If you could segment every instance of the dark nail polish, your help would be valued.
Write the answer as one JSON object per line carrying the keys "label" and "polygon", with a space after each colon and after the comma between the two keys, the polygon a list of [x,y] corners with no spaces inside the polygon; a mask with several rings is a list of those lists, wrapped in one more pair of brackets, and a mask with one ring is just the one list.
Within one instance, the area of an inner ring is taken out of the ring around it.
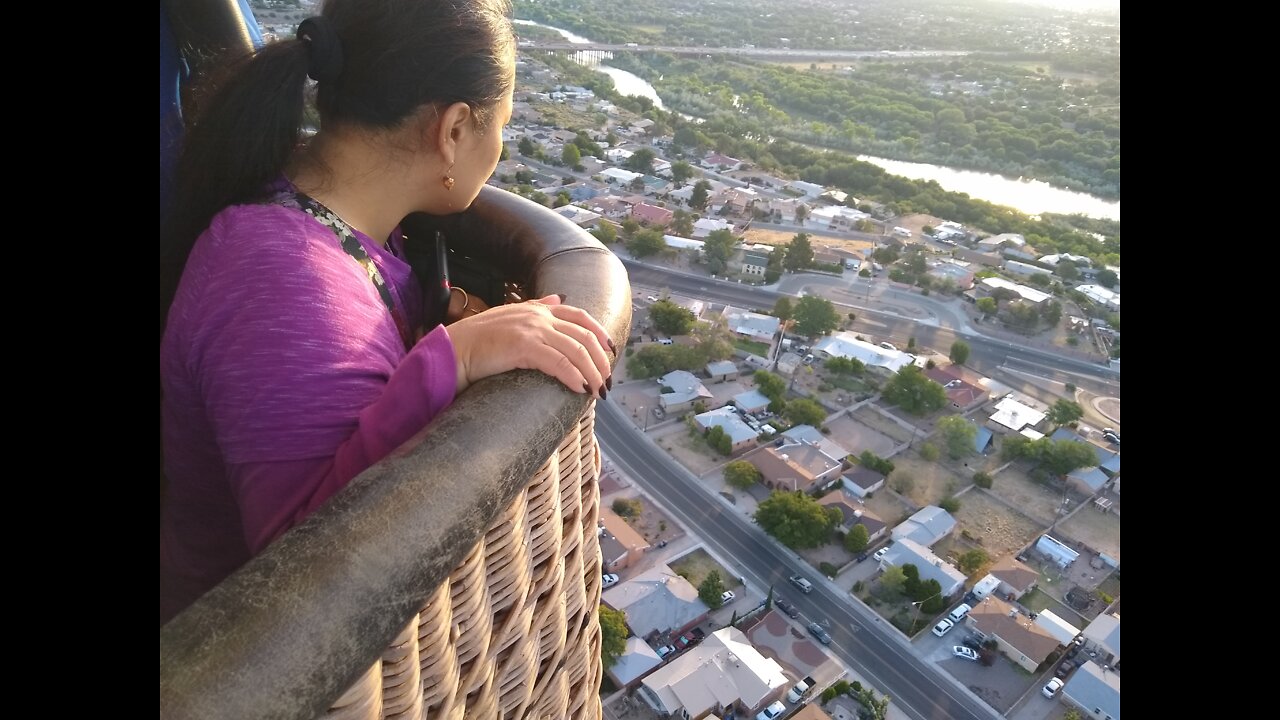
{"label": "dark nail polish", "polygon": [[599,396],[602,401],[605,400],[607,396],[607,390],[603,385],[600,389]]}
{"label": "dark nail polish", "polygon": [[567,299],[567,296],[563,293],[556,293],[557,296],[563,304]]}
{"label": "dark nail polish", "polygon": [[591,394],[591,391],[588,383],[584,382],[583,389],[584,394]]}
{"label": "dark nail polish", "polygon": [[607,339],[607,343],[609,348],[613,354],[616,359],[618,352],[615,344],[611,339]]}
{"label": "dark nail polish", "polygon": [[611,390],[612,390],[612,375],[608,376],[605,382],[606,389]]}

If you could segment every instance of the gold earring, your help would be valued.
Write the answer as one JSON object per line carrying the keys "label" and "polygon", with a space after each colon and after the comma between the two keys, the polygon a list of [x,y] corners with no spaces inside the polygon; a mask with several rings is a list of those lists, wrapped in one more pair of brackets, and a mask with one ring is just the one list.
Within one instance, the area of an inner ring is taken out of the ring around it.
{"label": "gold earring", "polygon": [[455,183],[455,179],[452,177],[447,175],[443,177],[442,182],[443,185],[446,190],[451,190]]}

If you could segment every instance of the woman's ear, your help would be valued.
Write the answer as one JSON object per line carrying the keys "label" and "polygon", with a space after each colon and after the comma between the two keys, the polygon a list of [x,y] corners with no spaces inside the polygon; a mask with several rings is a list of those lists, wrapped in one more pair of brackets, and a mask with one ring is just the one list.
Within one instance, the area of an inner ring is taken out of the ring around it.
{"label": "woman's ear", "polygon": [[435,143],[444,163],[448,166],[453,166],[457,159],[458,148],[466,133],[472,132],[472,112],[470,106],[462,102],[457,102],[448,106],[440,115],[440,120],[434,128]]}

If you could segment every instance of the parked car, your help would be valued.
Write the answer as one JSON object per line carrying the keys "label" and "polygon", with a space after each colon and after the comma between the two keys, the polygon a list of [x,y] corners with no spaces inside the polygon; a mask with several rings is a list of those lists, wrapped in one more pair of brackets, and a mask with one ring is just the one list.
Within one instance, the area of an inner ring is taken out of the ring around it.
{"label": "parked car", "polygon": [[873,557],[875,561],[880,562],[890,549],[890,546],[885,546],[874,553]]}
{"label": "parked car", "polygon": [[856,558],[857,562],[862,562],[870,556],[869,553],[864,551],[858,554]]}
{"label": "parked car", "polygon": [[942,637],[954,627],[954,624],[951,620],[944,618],[933,627],[932,631],[935,636]]}
{"label": "parked car", "polygon": [[976,651],[981,650],[982,646],[981,641],[972,637],[966,637],[962,642],[963,645]]}
{"label": "parked car", "polygon": [[886,341],[879,342],[879,347],[888,350],[896,351],[898,349],[894,345]]}
{"label": "parked car", "polygon": [[974,649],[962,645],[963,646],[953,646],[953,656],[975,661],[979,661],[979,654]]}
{"label": "parked car", "polygon": [[605,573],[603,576],[603,588],[609,588],[618,583],[620,579],[618,575],[613,573]]}
{"label": "parked car", "polygon": [[721,596],[722,604],[728,604],[735,600],[736,596],[734,592],[730,591],[724,591]]}
{"label": "parked car", "polygon": [[1047,698],[1054,698],[1059,690],[1062,688],[1065,683],[1062,679],[1054,677],[1042,689],[1042,694]]}
{"label": "parked car", "polygon": [[697,644],[701,639],[705,637],[705,632],[698,628],[694,628],[689,632],[679,637],[675,642],[675,646],[679,651]]}
{"label": "parked car", "polygon": [[780,597],[775,599],[774,604],[777,608],[792,618],[797,618],[799,613],[797,608]]}
{"label": "parked car", "polygon": [[664,658],[668,655],[675,652],[676,648],[672,645],[665,645],[658,648],[656,652],[659,658]]}
{"label": "parked car", "polygon": [[786,706],[780,701],[776,701],[757,714],[756,720],[773,720],[783,714],[786,710]]}
{"label": "parked car", "polygon": [[810,622],[807,627],[808,631],[824,645],[829,645],[831,642],[831,637],[821,625],[816,622]]}

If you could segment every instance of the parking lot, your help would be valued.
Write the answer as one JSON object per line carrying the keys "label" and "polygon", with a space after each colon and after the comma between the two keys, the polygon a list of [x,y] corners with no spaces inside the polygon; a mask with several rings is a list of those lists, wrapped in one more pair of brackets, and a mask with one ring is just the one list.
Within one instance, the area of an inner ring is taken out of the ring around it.
{"label": "parking lot", "polygon": [[931,630],[922,631],[913,643],[919,655],[928,661],[935,662],[980,698],[1002,713],[1010,709],[1035,682],[1035,678],[1000,654],[992,666],[983,666],[980,662],[954,657],[952,647],[962,644],[966,638],[971,636],[972,632],[963,622],[954,627],[941,638],[935,636]]}

